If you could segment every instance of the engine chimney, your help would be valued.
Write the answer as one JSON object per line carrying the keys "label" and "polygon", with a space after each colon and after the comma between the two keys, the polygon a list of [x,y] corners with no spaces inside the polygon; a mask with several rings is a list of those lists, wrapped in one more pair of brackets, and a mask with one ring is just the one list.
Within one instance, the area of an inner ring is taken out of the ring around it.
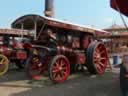
{"label": "engine chimney", "polygon": [[54,0],[45,0],[45,11],[44,12],[45,16],[50,17],[54,17],[54,4],[53,6]]}

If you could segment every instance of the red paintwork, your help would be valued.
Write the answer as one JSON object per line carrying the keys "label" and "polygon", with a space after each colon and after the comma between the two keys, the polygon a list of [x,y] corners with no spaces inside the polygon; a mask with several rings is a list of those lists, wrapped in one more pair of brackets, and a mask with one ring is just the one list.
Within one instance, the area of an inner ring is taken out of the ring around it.
{"label": "red paintwork", "polygon": [[24,51],[17,51],[16,53],[17,57],[16,55],[17,59],[19,59],[23,60],[27,58],[27,53]]}
{"label": "red paintwork", "polygon": [[28,43],[24,43],[23,46],[25,48],[31,50],[32,46],[32,44]]}
{"label": "red paintwork", "polygon": [[[80,64],[85,64],[86,58],[85,53],[84,52],[74,51],[73,49],[64,47],[65,46],[60,46],[56,47],[58,48],[58,54],[66,54],[67,52],[67,54],[71,53],[72,55],[72,51],[75,55],[75,56],[69,58],[76,59],[75,61],[74,59],[75,63]],[[87,48],[87,47],[86,46],[86,48]]]}
{"label": "red paintwork", "polygon": [[51,71],[52,69],[52,78],[54,82],[61,83],[65,81],[65,79],[66,81],[68,77],[70,72],[70,64],[66,59],[61,57],[62,58],[58,58],[54,63],[53,61],[53,65]]}
{"label": "red paintwork", "polygon": [[[27,57],[27,53],[23,50],[24,48],[23,49],[23,44],[17,41],[12,41],[12,45],[7,46],[5,45],[0,45],[0,53],[8,57],[9,59],[13,58],[17,59],[15,58],[20,59],[26,59]],[[22,50],[22,51],[21,52],[21,50]]]}
{"label": "red paintwork", "polygon": [[85,60],[86,62],[86,57],[84,53],[77,53],[77,64],[85,64],[86,63]]}
{"label": "red paintwork", "polygon": [[95,48],[94,57],[93,55],[94,60],[95,61],[93,61],[96,67],[97,71],[99,74],[103,74],[105,70],[108,63],[107,64],[108,61],[107,60],[108,56],[107,58],[107,52],[105,47],[101,44],[99,45]]}
{"label": "red paintwork", "polygon": [[[94,36],[96,35],[100,35],[109,34],[108,32],[101,30],[88,27],[68,22],[62,21],[56,19],[45,17],[44,17],[37,15],[27,15],[19,18],[12,23],[12,27],[15,28],[21,28],[22,25],[20,24],[23,24],[25,29],[32,30],[32,29],[37,31],[33,31],[36,32],[35,37],[38,37],[30,43],[32,44],[23,44],[24,48],[26,48],[30,50],[30,52],[35,49],[37,50],[37,54],[35,50],[35,55],[27,60],[29,60],[27,64],[28,65],[28,74],[34,79],[39,79],[41,78],[44,71],[48,71],[49,73],[49,76],[54,81],[58,83],[62,82],[66,80],[70,72],[70,67],[74,66],[77,64],[84,64],[80,66],[82,66],[86,64],[86,55],[88,47],[90,44],[90,43],[94,41]],[[104,65],[104,67],[100,69],[99,71],[97,66],[98,66],[102,65],[98,63],[103,63],[107,64],[107,58],[105,61],[104,59],[102,60],[99,58],[105,57],[107,53],[108,52],[104,51],[103,53],[99,53],[106,49],[103,46],[101,50],[100,47],[102,46],[94,46],[96,47],[96,51],[99,50],[94,56],[95,57],[92,57],[94,61],[97,65],[95,65],[97,69],[99,74],[103,73],[106,67],[106,65]],[[36,62],[32,59],[35,59],[36,56],[38,60]],[[57,59],[55,62],[54,57],[58,58]],[[51,66],[50,65],[52,60],[53,60],[53,62]],[[63,33],[62,35],[58,32],[62,32]],[[100,59],[102,61],[97,61]],[[55,38],[53,38],[54,35]],[[101,55],[100,56],[100,57],[97,56]],[[63,72],[63,74],[60,73]],[[65,38],[60,38],[63,37]],[[91,50],[92,52],[92,47]],[[64,69],[66,70],[61,70]],[[50,69],[51,71],[49,72]],[[66,56],[66,60],[65,58]],[[51,76],[52,74],[52,78]]]}
{"label": "red paintwork", "polygon": [[15,29],[0,29],[0,33],[1,37],[3,35],[9,35],[15,37],[19,37],[23,36],[26,37],[30,37],[31,36],[27,30]]}
{"label": "red paintwork", "polygon": [[4,55],[9,56],[11,54],[11,50],[8,50],[7,46],[0,46],[0,53]]}
{"label": "red paintwork", "polygon": [[69,53],[73,51],[71,48],[68,48],[64,46],[57,46],[58,52],[58,54],[67,53],[65,52]]}
{"label": "red paintwork", "polygon": [[[119,11],[120,10],[121,13],[127,16],[128,16],[128,0],[110,0],[110,6],[116,10]],[[119,10],[118,9],[119,7]]]}
{"label": "red paintwork", "polygon": [[[25,60],[27,57],[27,52],[25,51],[24,50],[25,47],[22,45],[25,45],[21,42],[13,38],[18,37],[28,37],[32,36],[28,33],[31,33],[27,31],[29,30],[12,29],[0,29],[0,53],[6,56],[10,61],[10,62],[12,61],[21,60]],[[8,35],[8,40],[5,39],[7,39],[6,35],[7,37]],[[5,43],[4,38],[6,41]]]}
{"label": "red paintwork", "polygon": [[24,43],[20,42],[14,40],[13,42],[12,40],[12,44],[13,48],[18,49],[23,49],[24,47],[23,48],[23,44]]}

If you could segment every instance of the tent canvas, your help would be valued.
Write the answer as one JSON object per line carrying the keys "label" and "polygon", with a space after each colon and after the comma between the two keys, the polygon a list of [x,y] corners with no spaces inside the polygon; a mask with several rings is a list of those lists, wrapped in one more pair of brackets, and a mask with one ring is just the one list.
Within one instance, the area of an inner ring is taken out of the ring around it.
{"label": "tent canvas", "polygon": [[110,0],[110,6],[117,11],[119,11],[126,16],[128,16],[128,0]]}

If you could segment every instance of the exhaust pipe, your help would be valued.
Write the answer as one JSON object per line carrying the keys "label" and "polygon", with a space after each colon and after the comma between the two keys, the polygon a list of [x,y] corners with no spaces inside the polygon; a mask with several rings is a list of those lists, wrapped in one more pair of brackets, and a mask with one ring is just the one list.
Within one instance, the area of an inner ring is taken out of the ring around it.
{"label": "exhaust pipe", "polygon": [[50,17],[54,17],[54,3],[53,5],[54,1],[55,0],[45,0],[45,11],[44,12],[45,16]]}

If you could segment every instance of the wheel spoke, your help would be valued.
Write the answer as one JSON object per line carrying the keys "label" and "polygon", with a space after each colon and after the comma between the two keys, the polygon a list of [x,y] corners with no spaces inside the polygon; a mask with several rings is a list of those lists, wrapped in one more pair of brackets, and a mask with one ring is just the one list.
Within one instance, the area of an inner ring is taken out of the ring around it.
{"label": "wheel spoke", "polygon": [[100,45],[98,48],[100,50],[104,48]]}
{"label": "wheel spoke", "polygon": [[103,71],[100,65],[96,65],[98,71],[101,72]]}
{"label": "wheel spoke", "polygon": [[68,68],[64,67],[62,69],[63,71],[67,71],[65,70]]}
{"label": "wheel spoke", "polygon": [[62,71],[60,73],[61,78],[63,78],[64,75]]}
{"label": "wheel spoke", "polygon": [[57,73],[54,73],[53,76],[53,78],[56,78],[57,77]]}
{"label": "wheel spoke", "polygon": [[106,60],[108,58],[103,57],[99,58],[102,60]]}
{"label": "wheel spoke", "polygon": [[94,56],[98,56],[96,55],[99,54],[96,50],[94,53]]}
{"label": "wheel spoke", "polygon": [[51,74],[50,77],[51,75],[50,80],[51,78],[54,82],[59,83],[63,82],[68,78],[69,72],[70,68],[69,70],[70,67],[69,66],[68,68],[69,64],[67,60],[64,56],[60,55],[61,56],[56,56],[53,63],[51,63],[51,67],[53,68],[50,68],[51,72],[50,70]]}
{"label": "wheel spoke", "polygon": [[99,64],[103,69],[105,67],[103,63],[101,62],[99,62]]}
{"label": "wheel spoke", "polygon": [[106,52],[104,50],[100,52],[101,55]]}
{"label": "wheel spoke", "polygon": [[65,72],[62,73],[65,75],[67,75],[67,73]]}
{"label": "wheel spoke", "polygon": [[101,56],[100,61],[103,61],[104,59],[104,61],[108,59],[104,57],[102,57]]}
{"label": "wheel spoke", "polygon": [[66,63],[62,60],[60,61],[61,63],[60,62],[61,66],[62,68],[65,64],[63,63]]}
{"label": "wheel spoke", "polygon": [[94,56],[98,56],[100,53],[101,52],[94,52]]}
{"label": "wheel spoke", "polygon": [[52,72],[55,73],[57,73],[59,71],[57,67],[53,67],[55,68],[52,68]]}
{"label": "wheel spoke", "polygon": [[[106,66],[105,67],[106,63],[106,62],[103,61],[107,60],[107,57],[104,55],[105,56],[101,55],[106,53],[107,52],[103,49],[105,48],[101,45],[97,47],[96,51],[97,53],[94,59],[96,60],[94,60],[96,65],[97,71],[99,71],[99,73],[102,73],[104,70]],[[97,57],[96,58],[96,56],[97,56]]]}
{"label": "wheel spoke", "polygon": [[57,73],[57,75],[56,79],[59,80],[61,79],[61,77],[60,73]]}
{"label": "wheel spoke", "polygon": [[3,58],[1,58],[0,64],[5,64],[6,62],[7,61]]}
{"label": "wheel spoke", "polygon": [[97,54],[99,53],[95,52],[94,55],[94,57],[97,57]]}
{"label": "wheel spoke", "polygon": [[55,64],[58,68],[59,66],[59,61],[56,61]]}
{"label": "wheel spoke", "polygon": [[0,64],[4,64],[2,62],[3,58],[0,58]]}

